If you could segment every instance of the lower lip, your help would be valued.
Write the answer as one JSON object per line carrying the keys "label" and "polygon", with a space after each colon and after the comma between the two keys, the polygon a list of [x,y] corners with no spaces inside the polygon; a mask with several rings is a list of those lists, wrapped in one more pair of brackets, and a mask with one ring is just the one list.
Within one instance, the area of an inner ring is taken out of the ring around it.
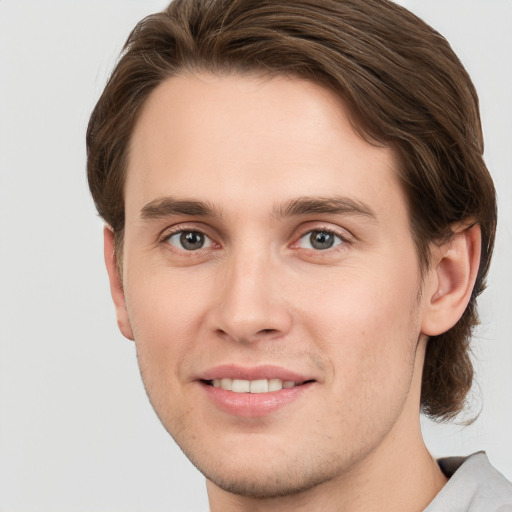
{"label": "lower lip", "polygon": [[314,382],[304,384],[291,388],[265,393],[237,393],[209,385],[201,381],[200,384],[212,402],[223,411],[229,414],[242,417],[260,417],[268,415],[275,412],[289,404],[295,401],[310,389]]}

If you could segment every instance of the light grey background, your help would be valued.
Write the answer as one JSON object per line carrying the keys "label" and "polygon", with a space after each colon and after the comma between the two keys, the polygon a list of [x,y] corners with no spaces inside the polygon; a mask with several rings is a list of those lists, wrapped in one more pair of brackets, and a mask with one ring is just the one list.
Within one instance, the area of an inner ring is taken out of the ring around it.
{"label": "light grey background", "polygon": [[[97,218],[86,187],[84,136],[88,117],[128,33],[138,19],[165,6],[165,0],[53,1],[0,0],[0,512],[135,512],[208,510],[203,477],[191,466],[164,431],[148,403],[138,375],[133,345],[118,334],[102,259],[102,222]],[[471,74],[480,93],[486,148],[486,159],[496,182],[500,204],[500,222],[495,259],[487,291],[481,300],[482,325],[474,342],[479,386],[475,389],[475,411],[483,406],[479,420],[470,427],[424,425],[425,436],[434,455],[466,454],[485,448],[494,464],[512,480],[512,444],[509,438],[512,424],[512,342],[510,334],[512,311],[512,170],[512,0],[404,0],[400,2],[426,19],[448,38]]]}

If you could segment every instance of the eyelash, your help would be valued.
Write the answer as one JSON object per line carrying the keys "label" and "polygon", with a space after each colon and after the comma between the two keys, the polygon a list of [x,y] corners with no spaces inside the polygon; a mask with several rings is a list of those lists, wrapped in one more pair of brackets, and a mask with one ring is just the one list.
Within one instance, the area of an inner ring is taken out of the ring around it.
{"label": "eyelash", "polygon": [[[220,247],[203,229],[196,227],[180,226],[174,229],[165,231],[158,241],[161,244],[165,244],[167,249],[172,252],[177,253],[182,256],[189,257],[193,257],[204,253],[205,251]],[[201,248],[194,250],[179,249],[171,245],[169,242],[172,237],[184,233],[196,233],[202,235],[206,238],[211,241],[211,247]]]}
{"label": "eyelash", "polygon": [[[181,226],[178,228],[166,231],[159,239],[159,243],[166,245],[167,249],[171,251],[187,257],[193,257],[202,254],[206,251],[222,247],[217,243],[203,229],[196,227]],[[295,241],[288,246],[292,248],[299,248],[300,243],[305,237],[314,233],[325,233],[333,236],[340,240],[340,243],[325,249],[301,248],[309,253],[321,256],[325,256],[345,249],[347,245],[352,242],[351,238],[347,234],[343,234],[338,231],[326,226],[315,226],[300,231],[297,236],[293,237]],[[171,245],[169,241],[172,237],[184,233],[197,233],[204,236],[211,241],[211,246],[194,250],[179,249]]]}
{"label": "eyelash", "polygon": [[346,246],[350,244],[352,240],[347,234],[326,226],[315,226],[301,231],[299,235],[296,239],[297,241],[292,244],[291,247],[297,247],[304,238],[308,236],[310,237],[314,233],[324,233],[336,237],[340,242],[333,246],[325,249],[301,248],[311,254],[313,254],[318,257],[328,256],[333,254],[333,252],[338,252],[346,249]]}

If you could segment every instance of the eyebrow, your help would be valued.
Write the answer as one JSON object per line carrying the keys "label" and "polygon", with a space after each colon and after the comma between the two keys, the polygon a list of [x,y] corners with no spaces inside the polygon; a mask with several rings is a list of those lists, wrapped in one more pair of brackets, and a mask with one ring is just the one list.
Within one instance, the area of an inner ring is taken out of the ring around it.
{"label": "eyebrow", "polygon": [[365,217],[377,223],[377,216],[373,210],[366,204],[358,200],[346,197],[337,196],[331,197],[302,197],[291,200],[275,208],[273,215],[279,218],[288,217],[321,214],[354,215]]}
{"label": "eyebrow", "polygon": [[[358,200],[346,197],[333,196],[331,197],[302,197],[296,198],[274,207],[272,216],[276,218],[283,218],[321,214],[353,215],[362,216],[376,222],[378,217],[369,206]],[[152,220],[177,215],[204,217],[222,217],[222,211],[212,203],[189,199],[179,199],[170,196],[152,200],[140,210],[140,218],[144,220]]]}
{"label": "eyebrow", "polygon": [[158,219],[175,215],[180,215],[206,217],[221,217],[221,212],[213,204],[206,202],[194,200],[178,199],[171,197],[165,197],[153,200],[144,206],[140,211],[140,217],[144,220],[151,220]]}

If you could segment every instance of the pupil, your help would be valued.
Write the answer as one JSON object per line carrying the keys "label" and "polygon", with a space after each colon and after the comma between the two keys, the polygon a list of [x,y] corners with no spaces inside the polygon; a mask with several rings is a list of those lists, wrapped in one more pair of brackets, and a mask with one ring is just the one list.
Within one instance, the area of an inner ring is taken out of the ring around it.
{"label": "pupil", "polygon": [[310,242],[312,246],[316,249],[323,250],[328,249],[332,247],[334,242],[334,236],[330,233],[319,231],[315,231],[310,236]]}
{"label": "pupil", "polygon": [[200,249],[204,242],[204,235],[200,233],[196,232],[186,232],[181,234],[180,241],[183,247],[188,250],[193,250]]}

